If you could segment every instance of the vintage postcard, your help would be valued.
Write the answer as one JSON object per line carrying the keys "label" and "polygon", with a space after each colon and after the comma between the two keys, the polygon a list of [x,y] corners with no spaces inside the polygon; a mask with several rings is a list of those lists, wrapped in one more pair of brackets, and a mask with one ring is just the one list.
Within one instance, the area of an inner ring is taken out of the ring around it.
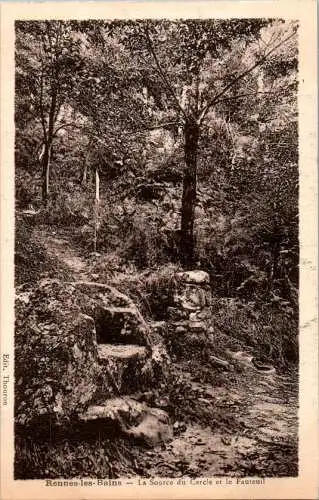
{"label": "vintage postcard", "polygon": [[1,3],[1,500],[138,498],[295,499],[318,499],[318,439],[317,194],[317,30],[315,1],[257,1],[49,2]]}

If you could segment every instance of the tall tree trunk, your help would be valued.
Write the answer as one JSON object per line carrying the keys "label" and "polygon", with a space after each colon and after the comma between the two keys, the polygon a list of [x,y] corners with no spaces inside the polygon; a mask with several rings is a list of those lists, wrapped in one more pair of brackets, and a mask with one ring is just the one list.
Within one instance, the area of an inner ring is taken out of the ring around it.
{"label": "tall tree trunk", "polygon": [[51,154],[52,148],[52,144],[45,144],[44,153],[42,159],[42,202],[46,205],[47,205],[49,194],[49,188],[50,168]]}
{"label": "tall tree trunk", "polygon": [[50,165],[51,158],[52,148],[54,137],[54,129],[55,115],[57,108],[57,95],[58,91],[55,83],[52,88],[50,107],[48,119],[48,129],[46,134],[45,132],[45,147],[42,162],[42,200],[45,205],[47,205],[49,193],[49,187]]}
{"label": "tall tree trunk", "polygon": [[193,119],[186,122],[184,130],[184,144],[185,168],[183,182],[182,208],[181,211],[181,239],[180,244],[181,260],[185,267],[192,267],[194,264],[194,253],[195,249],[194,232],[195,207],[196,203],[197,166],[197,153],[199,137],[199,126]]}

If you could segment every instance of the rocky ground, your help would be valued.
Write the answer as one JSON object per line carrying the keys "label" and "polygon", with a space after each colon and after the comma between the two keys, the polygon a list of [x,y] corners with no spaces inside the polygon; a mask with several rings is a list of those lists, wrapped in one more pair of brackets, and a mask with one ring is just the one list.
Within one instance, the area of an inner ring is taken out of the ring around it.
{"label": "rocky ground", "polygon": [[[122,475],[129,477],[167,477],[258,476],[265,477],[298,475],[298,443],[297,438],[298,384],[297,373],[280,371],[267,368],[264,372],[256,368],[251,361],[252,356],[225,349],[224,356],[213,356],[206,358],[206,370],[214,376],[208,377],[200,369],[196,370],[196,360],[173,356],[170,370],[175,376],[171,386],[167,381],[167,395],[160,394],[154,378],[150,391],[144,387],[130,399],[120,401],[119,412],[114,416],[114,404],[111,413],[102,402],[101,398],[82,415],[82,421],[96,421],[96,412],[106,413],[109,421],[116,419],[122,433],[114,467],[100,471],[101,477],[118,477]],[[83,257],[71,244],[66,234],[58,234],[42,227],[35,234],[48,256],[64,269],[72,282],[86,282],[92,278],[93,257]],[[154,348],[149,363],[145,354],[149,341],[144,339],[144,323],[142,323],[143,342],[138,346],[131,341],[119,348],[111,344],[99,345],[99,352],[94,354],[90,347],[90,369],[89,378],[99,373],[99,361],[105,364],[123,386],[132,359],[141,358],[149,370],[154,368]],[[21,449],[17,451],[17,476],[22,477],[48,477],[65,476],[66,472],[61,459],[60,467],[56,464],[50,469],[49,465],[30,466],[34,458],[29,450],[23,459]],[[83,396],[72,393],[72,397],[61,393],[59,401],[62,406],[64,397],[72,412]],[[75,300],[75,290],[70,288],[69,313],[76,314],[77,306],[83,307],[83,296]],[[80,352],[72,351],[79,370],[88,373]],[[131,411],[140,416],[138,425],[122,415]],[[194,329],[193,336],[200,332],[200,322],[197,318],[188,324]],[[28,297],[22,289],[19,295],[24,307],[28,307]],[[76,374],[68,366],[65,375],[61,367],[61,377],[67,377],[70,370],[76,385]],[[186,325],[185,320],[175,323],[177,331],[182,332]],[[121,370],[112,371],[113,360],[120,360]],[[81,474],[76,466],[68,473],[72,476]],[[100,444],[102,453],[107,454],[107,443]],[[99,299],[90,291],[90,303]],[[41,455],[43,447],[40,443],[35,454]],[[89,324],[85,331],[90,332],[93,326]],[[164,438],[157,432],[160,425]],[[167,425],[166,415],[169,415],[170,426]],[[118,396],[111,391],[108,397]],[[134,372],[134,377],[138,377],[141,372]],[[92,475],[99,476],[98,468]],[[174,387],[176,376],[180,381]],[[53,376],[45,371],[45,376]],[[34,471],[28,473],[28,467]],[[141,373],[146,371],[142,366]],[[121,445],[124,451],[120,454]]]}

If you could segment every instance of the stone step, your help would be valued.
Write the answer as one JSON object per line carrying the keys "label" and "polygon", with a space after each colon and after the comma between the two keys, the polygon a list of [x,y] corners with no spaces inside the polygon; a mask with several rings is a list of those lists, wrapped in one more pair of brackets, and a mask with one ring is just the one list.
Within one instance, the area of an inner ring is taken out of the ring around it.
{"label": "stone step", "polygon": [[157,446],[173,437],[172,428],[168,414],[164,411],[160,409],[150,407],[144,403],[138,401],[133,397],[127,396],[123,396],[105,400],[98,404],[89,406],[85,412],[79,415],[79,420],[81,424],[90,428],[92,432],[99,433],[106,433],[117,431],[119,435],[124,435],[130,438],[137,440],[142,444],[152,447]]}
{"label": "stone step", "polygon": [[125,360],[137,358],[141,358],[142,359],[147,357],[147,351],[146,347],[132,344],[124,345],[126,344],[98,344],[98,358],[102,363],[110,358],[122,360]]}
{"label": "stone step", "polygon": [[132,344],[98,344],[98,360],[100,368],[99,381],[99,394],[106,396],[119,395],[130,392],[134,392],[148,387],[151,381],[148,382],[148,371],[151,372],[151,366],[150,362],[152,353],[148,347]]}

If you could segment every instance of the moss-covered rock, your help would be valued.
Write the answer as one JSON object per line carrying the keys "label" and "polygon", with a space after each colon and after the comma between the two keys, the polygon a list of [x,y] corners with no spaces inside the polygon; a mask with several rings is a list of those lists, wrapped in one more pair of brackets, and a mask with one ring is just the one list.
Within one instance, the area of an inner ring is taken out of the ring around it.
{"label": "moss-covered rock", "polygon": [[85,406],[96,390],[96,376],[98,372],[96,334],[94,320],[82,311],[79,304],[86,297],[77,295],[73,286],[69,284],[63,284],[56,280],[41,280],[35,289],[29,290],[18,289],[15,306],[16,320],[15,343],[15,367],[16,389],[15,409],[18,424],[26,424],[36,421],[49,421],[53,424],[67,420],[78,407]]}
{"label": "moss-covered rock", "polygon": [[[15,404],[16,422],[24,426],[65,424],[69,421],[99,396],[105,398],[154,386],[164,372],[164,358],[159,355],[157,346],[151,347],[149,337],[149,328],[136,307],[129,298],[112,287],[105,285],[82,283],[63,283],[57,280],[44,279],[38,282],[35,288],[24,286],[17,288],[15,309],[16,315],[15,348],[15,359],[16,395]],[[119,330],[113,322],[108,322],[110,311],[115,311],[114,316],[119,315],[124,322]],[[106,342],[99,344],[100,339],[97,333],[98,328],[104,329],[104,337],[114,342],[107,347]]]}

